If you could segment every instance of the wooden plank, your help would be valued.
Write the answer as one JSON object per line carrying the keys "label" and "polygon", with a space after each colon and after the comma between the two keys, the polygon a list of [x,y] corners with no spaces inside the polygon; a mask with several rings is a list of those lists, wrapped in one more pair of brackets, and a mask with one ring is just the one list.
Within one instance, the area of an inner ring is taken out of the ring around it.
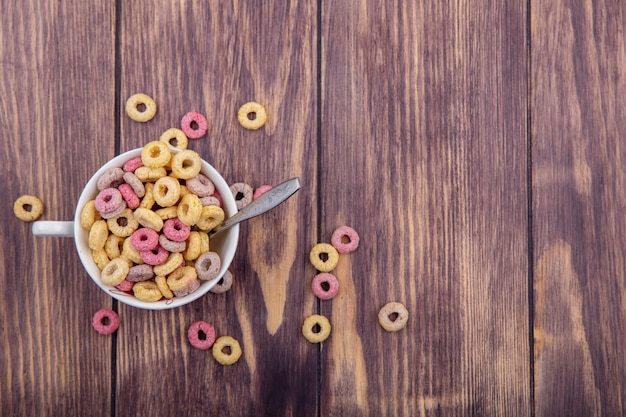
{"label": "wooden plank", "polygon": [[[529,335],[526,160],[526,2],[363,1],[348,8],[338,2],[322,2],[322,154],[320,240],[328,242],[334,228],[347,223],[360,232],[361,242],[356,252],[342,256],[335,271],[340,282],[340,293],[333,301],[321,303],[321,311],[329,317],[334,331],[322,350],[322,415],[529,415],[531,410]],[[405,303],[411,315],[407,327],[398,333],[385,333],[377,323],[377,311],[390,300]]]}
{"label": "wooden plank", "polygon": [[0,121],[5,143],[0,149],[0,179],[3,185],[4,207],[0,214],[0,316],[2,347],[0,351],[0,402],[3,415],[111,415],[111,358],[112,338],[98,335],[91,326],[91,315],[98,309],[111,306],[111,300],[96,287],[83,270],[71,239],[32,237],[29,225],[18,220],[11,211],[13,201],[23,193],[40,196],[45,205],[44,220],[71,220],[81,189],[95,170],[114,153],[114,32],[114,1],[104,1],[89,5],[82,1],[46,2],[26,0],[19,2],[2,1],[0,17]]}
{"label": "wooden plank", "polygon": [[[210,126],[207,136],[188,145],[221,171],[229,183],[244,181],[254,186],[277,183],[299,175],[304,189],[282,206],[242,226],[238,252],[231,268],[236,279],[232,289],[224,295],[210,295],[176,311],[150,312],[119,305],[120,315],[124,321],[119,338],[117,406],[119,413],[167,415],[316,415],[317,406],[318,348],[305,342],[300,333],[301,317],[314,311],[315,303],[302,278],[306,265],[305,248],[315,239],[317,215],[314,199],[316,191],[316,107],[315,2],[295,2],[260,5],[253,0],[230,3],[154,1],[147,3],[122,2],[120,31],[121,49],[121,100],[139,91],[154,97],[159,107],[156,117],[147,124],[134,123],[121,113],[121,152],[157,139],[167,128],[179,126],[182,115],[191,110],[207,115]],[[186,339],[187,327],[198,319],[214,323],[218,336],[231,335],[240,341],[244,354],[238,363],[228,368],[217,363],[208,351],[193,350]],[[235,118],[240,105],[253,100],[264,104],[269,116],[265,127],[257,131],[244,130]]]}
{"label": "wooden plank", "polygon": [[535,396],[537,417],[558,414],[577,416],[602,415],[611,416],[626,415],[626,357],[623,352],[626,341],[626,284],[624,271],[626,226],[623,210],[626,202],[623,135],[626,130],[624,69],[626,65],[625,38],[626,14],[622,3],[613,1],[582,2],[533,0],[531,4],[532,56],[532,127],[534,272]]}

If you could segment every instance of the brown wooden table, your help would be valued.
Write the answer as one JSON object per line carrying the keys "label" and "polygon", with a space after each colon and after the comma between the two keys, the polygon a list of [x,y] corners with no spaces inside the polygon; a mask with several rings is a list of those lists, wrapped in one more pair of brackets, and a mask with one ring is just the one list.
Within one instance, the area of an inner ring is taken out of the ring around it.
{"label": "brown wooden table", "polygon": [[[626,128],[626,3],[618,0],[412,1],[165,1],[1,0],[0,5],[0,177],[4,191],[0,241],[0,414],[13,416],[212,415],[245,416],[415,416],[428,415],[523,416],[617,416],[626,414],[626,187],[624,132]],[[115,302],[92,282],[82,268],[71,239],[32,237],[30,226],[14,217],[11,204],[21,194],[36,194],[45,202],[44,220],[70,219],[82,187],[97,168],[115,155],[152,141],[190,110],[208,115],[209,136],[189,145],[222,171],[227,181],[261,185],[299,176],[304,188],[283,206],[242,226],[239,247],[232,268],[236,282],[226,295],[210,295],[174,311],[143,311]],[[315,272],[307,257],[314,243],[329,241],[333,229],[347,223],[362,235],[359,249],[342,257],[336,270],[341,292],[332,301],[317,301],[309,287]],[[191,348],[186,338],[187,326],[200,319],[213,323],[219,334],[238,338],[245,354],[234,366],[220,366],[208,352]],[[124,112],[125,99],[139,91],[151,95],[160,107],[155,118],[145,125],[131,121]],[[407,327],[396,334],[382,331],[376,312],[388,301],[404,302],[411,314]],[[243,130],[235,117],[240,104],[253,100],[266,105],[269,122],[259,131]],[[315,312],[328,316],[334,329],[322,345],[307,343],[300,330],[304,318]],[[101,336],[90,326],[93,313],[104,306],[118,310],[122,325],[113,336]]]}

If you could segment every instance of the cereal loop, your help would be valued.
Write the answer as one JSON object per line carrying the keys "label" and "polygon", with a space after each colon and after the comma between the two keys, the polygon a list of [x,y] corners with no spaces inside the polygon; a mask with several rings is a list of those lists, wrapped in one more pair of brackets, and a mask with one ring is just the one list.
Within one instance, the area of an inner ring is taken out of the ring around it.
{"label": "cereal loop", "polygon": [[126,172],[123,177],[123,180],[129,185],[130,185],[136,195],[140,198],[144,197],[145,193],[145,188],[142,182],[131,172]]}
{"label": "cereal loop", "polygon": [[178,180],[170,176],[166,176],[159,179],[154,183],[153,196],[157,204],[162,207],[170,207],[175,205],[178,201],[180,197],[180,184]]}
{"label": "cereal loop", "polygon": [[233,276],[231,271],[227,270],[222,279],[210,289],[210,293],[218,294],[223,293],[229,290],[232,286],[233,280]]}
{"label": "cereal loop", "polygon": [[236,201],[237,209],[240,210],[246,206],[252,201],[253,197],[253,190],[251,186],[245,183],[235,183],[230,186],[231,191]]}
{"label": "cereal loop", "polygon": [[339,288],[339,284],[336,276],[330,273],[324,272],[315,276],[312,282],[312,288],[313,292],[319,299],[324,300],[328,300],[333,298],[337,293]]}
{"label": "cereal loop", "polygon": [[209,242],[209,238],[208,233],[200,231],[199,230],[198,234],[200,238],[200,253],[209,252],[209,246],[210,248]]}
{"label": "cereal loop", "polygon": [[[229,336],[222,336],[215,341],[212,348],[212,353],[214,357],[217,362],[223,365],[231,365],[237,362],[241,356],[242,352],[239,342],[233,338]],[[227,352],[229,348],[230,352]]]}
{"label": "cereal loop", "polygon": [[156,247],[150,250],[146,251],[139,251],[142,259],[146,264],[151,265],[159,265],[163,263],[168,259],[169,255],[168,251],[161,247],[162,246],[157,245]]}
{"label": "cereal loop", "polygon": [[189,236],[187,240],[187,248],[182,255],[185,261],[194,261],[200,256],[201,252],[201,240],[200,234],[196,231],[192,231]]}
{"label": "cereal loop", "polygon": [[133,120],[137,122],[146,122],[150,120],[155,116],[157,109],[156,104],[152,98],[145,94],[139,93],[133,95],[127,99],[125,109],[128,116]]}
{"label": "cereal loop", "polygon": [[114,333],[118,329],[119,325],[119,317],[116,312],[110,309],[102,309],[97,311],[94,315],[92,319],[92,324],[95,330],[99,333],[103,335],[108,335]]}
{"label": "cereal loop", "polygon": [[140,156],[131,159],[126,162],[123,166],[123,171],[128,172],[133,172],[144,165]]}
{"label": "cereal loop", "polygon": [[129,184],[123,183],[118,188],[128,208],[133,209],[139,207],[140,202],[139,198],[132,188]]}
{"label": "cereal loop", "polygon": [[142,251],[149,251],[156,248],[158,244],[159,240],[159,234],[152,229],[148,228],[140,228],[133,233],[131,237],[131,242],[134,248],[141,252]]}
{"label": "cereal loop", "polygon": [[203,321],[195,321],[189,328],[187,333],[190,344],[194,347],[201,350],[205,350],[210,348],[213,344],[215,342],[216,336],[214,327],[210,324]]}
{"label": "cereal loop", "polygon": [[122,291],[127,293],[131,291],[134,285],[134,282],[132,282],[126,279],[124,279],[121,283],[115,286],[118,290]]}
{"label": "cereal loop", "polygon": [[167,219],[164,223],[163,230],[164,235],[168,239],[177,242],[181,242],[186,240],[189,236],[191,231],[191,227],[185,224],[177,218]]}
{"label": "cereal loop", "polygon": [[197,279],[197,274],[195,268],[188,266],[184,266],[184,267],[176,269],[168,275],[167,282],[169,288],[173,291],[177,291],[182,290],[188,287]]}
{"label": "cereal loop", "polygon": [[221,260],[219,256],[216,252],[207,252],[201,254],[196,260],[195,265],[195,269],[197,273],[198,278],[204,281],[212,280],[218,276],[219,271],[221,267]]}
{"label": "cereal loop", "polygon": [[135,297],[141,301],[150,302],[155,302],[160,300],[163,296],[157,285],[154,281],[143,281],[141,282],[135,283],[132,289]]}
{"label": "cereal loop", "polygon": [[171,156],[171,152],[167,144],[163,142],[159,141],[152,141],[145,145],[142,150],[141,155],[142,161],[145,167],[156,168],[161,167],[165,167],[169,163]]}
{"label": "cereal loop", "polygon": [[153,182],[167,175],[167,170],[163,167],[144,167],[146,166],[138,168],[135,172],[135,174],[141,181],[148,182]]}
{"label": "cereal loop", "polygon": [[177,210],[178,215],[178,219],[183,223],[189,226],[192,226],[196,224],[200,218],[203,209],[202,204],[197,196],[193,194],[188,194],[181,199]]}
{"label": "cereal loop", "polygon": [[158,232],[162,229],[163,225],[163,220],[154,212],[148,209],[140,207],[134,211],[134,216],[138,223],[145,227],[150,228]]}
{"label": "cereal loop", "polygon": [[102,219],[95,207],[95,200],[89,200],[85,205],[81,211],[80,219],[80,223],[83,228],[87,230],[91,229],[91,227],[95,221]]}
{"label": "cereal loop", "polygon": [[177,268],[184,262],[183,255],[180,253],[171,253],[166,261],[160,265],[154,266],[153,270],[156,275],[161,275],[165,276],[168,275]]}
{"label": "cereal loop", "polygon": [[104,173],[98,178],[97,183],[97,189],[101,191],[108,188],[114,188],[121,184],[123,178],[124,172],[121,168],[111,168]]}
{"label": "cereal loop", "polygon": [[208,128],[208,124],[206,118],[202,114],[195,112],[189,112],[182,117],[181,124],[181,129],[186,135],[189,139],[198,139],[205,135]]}
{"label": "cereal loop", "polygon": [[331,245],[327,243],[319,243],[313,247],[310,252],[310,261],[314,267],[318,270],[322,272],[329,272],[333,270],[337,265],[339,257],[337,250]]}
{"label": "cereal loop", "polygon": [[140,204],[140,208],[150,209],[154,206],[155,202],[153,194],[154,187],[154,183],[146,183],[144,187],[145,187],[145,194]]}
{"label": "cereal loop", "polygon": [[203,207],[206,206],[211,206],[211,205],[220,207],[221,205],[220,201],[218,198],[213,195],[209,196],[200,198],[201,203]]}
{"label": "cereal loop", "polygon": [[255,190],[253,194],[253,200],[257,199],[259,197],[266,192],[272,189],[272,186],[270,185],[262,185],[255,189]]}
{"label": "cereal loop", "polygon": [[104,249],[109,259],[113,259],[122,256],[122,250],[124,239],[124,237],[121,237],[114,234],[109,234],[105,244]]}
{"label": "cereal loop", "polygon": [[117,236],[124,238],[132,235],[139,226],[139,224],[136,220],[133,213],[131,209],[125,208],[118,216],[107,219],[107,225],[110,232]]}
{"label": "cereal loop", "polygon": [[146,264],[139,265],[135,265],[130,268],[128,273],[126,277],[126,281],[127,280],[134,283],[144,281],[153,278],[153,271],[151,266]]}
{"label": "cereal loop", "polygon": [[126,277],[128,273],[130,268],[128,262],[121,258],[117,258],[110,261],[103,269],[101,273],[101,280],[104,285],[108,285],[113,286],[119,285]]}
{"label": "cereal loop", "polygon": [[206,197],[212,195],[215,191],[215,187],[213,182],[209,178],[202,174],[198,174],[198,175],[186,181],[186,186],[191,192],[199,197]]}
{"label": "cereal loop", "polygon": [[174,295],[178,297],[182,297],[190,294],[196,291],[200,286],[200,281],[196,279],[187,287],[181,290],[173,291]]}
{"label": "cereal loop", "polygon": [[[156,210],[155,212],[164,222],[169,219],[176,218],[178,214],[177,213],[177,206],[170,206],[172,207],[167,207]],[[164,226],[165,228],[165,223]]]}
{"label": "cereal loop", "polygon": [[173,292],[172,292],[167,284],[167,278],[164,276],[157,276],[155,279],[155,283],[156,283],[163,296],[167,299],[172,299],[174,296]]}
{"label": "cereal loop", "polygon": [[214,205],[210,205],[208,206],[203,206],[200,218],[196,224],[200,230],[209,231],[213,229],[217,226],[224,221],[225,215],[223,209],[218,206]]}
{"label": "cereal loop", "polygon": [[95,263],[100,270],[104,269],[104,268],[110,261],[110,259],[105,250],[106,249],[98,249],[100,250],[96,250],[92,251],[92,258]]}
{"label": "cereal loop", "polygon": [[115,188],[107,188],[100,191],[97,196],[95,200],[95,208],[101,215],[115,212],[124,202],[120,191]]}
{"label": "cereal loop", "polygon": [[331,326],[329,320],[325,317],[320,315],[314,314],[305,319],[302,328],[302,332],[304,336],[309,342],[314,343],[318,343],[322,342],[328,338],[331,332]]}
{"label": "cereal loop", "polygon": [[127,208],[125,201],[121,201],[123,202],[114,210],[110,212],[104,213],[105,212],[100,213],[101,217],[106,220],[120,216]]}
{"label": "cereal loop", "polygon": [[94,222],[89,232],[88,239],[88,245],[91,250],[98,250],[103,249],[107,239],[108,235],[108,229],[106,221],[102,220]]}
{"label": "cereal loop", "polygon": [[186,248],[186,241],[173,241],[169,239],[162,233],[159,237],[159,245],[169,252],[183,252]]}
{"label": "cereal loop", "polygon": [[360,238],[356,231],[352,228],[348,226],[343,226],[336,229],[332,234],[331,240],[331,244],[336,248],[338,252],[343,254],[348,253],[354,251],[358,247]]}
{"label": "cereal loop", "polygon": [[196,176],[201,172],[201,161],[200,157],[196,152],[189,150],[184,150],[172,156],[171,167],[172,175],[173,177],[187,180]]}
{"label": "cereal loop", "polygon": [[182,130],[175,128],[171,128],[167,130],[160,136],[159,141],[163,142],[167,144],[172,147],[183,150],[187,149],[188,145],[188,138]]}
{"label": "cereal loop", "polygon": [[245,128],[251,130],[256,130],[260,128],[265,124],[267,117],[265,109],[261,104],[254,102],[248,102],[241,106],[238,112],[238,119],[240,124]]}
{"label": "cereal loop", "polygon": [[132,245],[130,237],[129,237],[124,240],[122,248],[122,257],[123,257],[136,264],[143,264],[144,262],[139,251],[136,250]]}
{"label": "cereal loop", "polygon": [[391,332],[399,331],[406,326],[409,317],[409,313],[405,306],[398,302],[390,302],[381,308],[378,314],[378,319],[379,323],[386,331]]}

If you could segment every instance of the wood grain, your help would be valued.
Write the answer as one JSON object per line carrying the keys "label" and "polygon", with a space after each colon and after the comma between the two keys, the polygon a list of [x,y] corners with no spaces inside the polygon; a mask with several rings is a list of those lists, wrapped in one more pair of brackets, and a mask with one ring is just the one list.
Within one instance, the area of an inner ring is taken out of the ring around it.
{"label": "wood grain", "polygon": [[[337,2],[322,2],[322,135],[320,241],[329,241],[334,228],[347,223],[360,232],[362,240],[358,251],[342,257],[336,272],[340,281],[340,295],[331,302],[322,302],[321,311],[329,317],[335,330],[322,352],[322,415],[529,415],[531,410],[527,255],[526,114],[526,2],[457,2],[367,1],[348,8]],[[376,312],[390,300],[405,303],[411,315],[407,327],[398,333],[387,333],[378,326]]]}
{"label": "wood grain", "polygon": [[71,220],[81,189],[98,166],[113,155],[114,97],[113,73],[114,34],[111,29],[114,18],[114,1],[105,1],[90,5],[83,1],[45,2],[33,1],[13,2],[3,1],[0,5],[0,122],[5,144],[0,149],[0,179],[4,187],[3,208],[0,212],[0,314],[2,345],[0,352],[0,402],[2,415],[111,415],[111,339],[100,336],[91,328],[91,316],[97,309],[111,306],[111,301],[91,281],[82,268],[71,239],[36,238],[31,235],[30,224],[19,221],[12,213],[13,201],[22,194],[35,194],[44,201],[46,220]]}
{"label": "wood grain", "polygon": [[532,63],[532,153],[533,201],[535,340],[535,404],[537,416],[552,415],[559,409],[563,415],[581,416],[598,415],[614,416],[626,414],[626,359],[624,355],[626,316],[626,284],[624,272],[626,225],[623,210],[626,204],[623,134],[626,130],[624,69],[626,65],[625,39],[626,13],[622,2],[604,1],[578,3],[566,1],[539,1],[531,1]]}
{"label": "wood grain", "polygon": [[[207,136],[188,145],[221,171],[228,183],[245,182],[255,187],[264,184],[275,184],[298,175],[304,187],[292,199],[273,211],[242,225],[238,252],[231,268],[236,279],[233,288],[225,294],[208,296],[174,312],[146,312],[120,305],[120,315],[126,319],[119,337],[117,412],[126,414],[307,416],[317,414],[318,349],[304,341],[300,333],[301,317],[313,313],[314,301],[303,280],[307,247],[314,241],[317,219],[316,207],[309,202],[316,200],[316,106],[315,3],[303,2],[278,3],[261,6],[255,1],[223,2],[122,2],[120,29],[121,57],[121,100],[139,91],[154,96],[159,108],[156,118],[145,124],[134,123],[121,113],[121,152],[157,139],[164,130],[180,125],[181,117],[190,110],[206,114],[210,125]],[[186,339],[187,327],[198,319],[214,323],[218,336],[231,335],[240,341],[244,353],[238,364],[228,367],[217,364],[210,352],[192,349]],[[251,100],[265,105],[269,119],[262,129],[252,132],[242,128],[236,118],[238,107]]]}

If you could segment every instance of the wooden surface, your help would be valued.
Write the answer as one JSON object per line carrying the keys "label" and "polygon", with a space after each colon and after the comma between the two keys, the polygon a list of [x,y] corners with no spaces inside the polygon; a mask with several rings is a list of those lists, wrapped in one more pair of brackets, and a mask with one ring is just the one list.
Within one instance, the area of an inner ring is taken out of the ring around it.
{"label": "wooden surface", "polygon": [[[347,2],[163,1],[0,1],[0,123],[6,144],[0,150],[0,178],[6,190],[0,217],[0,327],[0,415],[18,415],[434,416],[439,415],[626,416],[626,281],[625,276],[626,202],[623,135],[626,130],[626,9],[621,1],[375,1]],[[70,220],[82,187],[97,168],[115,155],[155,139],[189,111],[200,111],[210,119],[208,136],[189,145],[220,170],[229,183],[274,184],[298,175],[304,187],[282,206],[243,225],[232,269],[236,280],[230,292],[205,297],[174,311],[144,311],[114,301],[95,286],[82,268],[71,239],[35,237],[12,213],[12,202],[22,194],[37,194],[45,202],[44,220]],[[336,270],[341,292],[331,301],[317,301],[309,287],[316,272],[307,259],[309,250],[316,242],[328,242],[333,229],[348,223],[362,235],[359,250],[341,257]],[[207,352],[192,348],[185,337],[188,325],[201,318],[240,341],[244,354],[236,365],[222,367]],[[160,107],[156,117],[146,125],[132,122],[123,111],[126,98],[137,91],[151,95]],[[377,324],[377,311],[388,301],[402,301],[411,313],[407,328],[388,334]],[[303,319],[314,312],[329,317],[334,330],[322,345],[309,344],[300,333]],[[266,105],[268,124],[255,132],[242,129],[235,116],[240,104],[253,100]],[[121,326],[113,336],[99,336],[91,326],[92,313],[107,306],[119,311]]]}

